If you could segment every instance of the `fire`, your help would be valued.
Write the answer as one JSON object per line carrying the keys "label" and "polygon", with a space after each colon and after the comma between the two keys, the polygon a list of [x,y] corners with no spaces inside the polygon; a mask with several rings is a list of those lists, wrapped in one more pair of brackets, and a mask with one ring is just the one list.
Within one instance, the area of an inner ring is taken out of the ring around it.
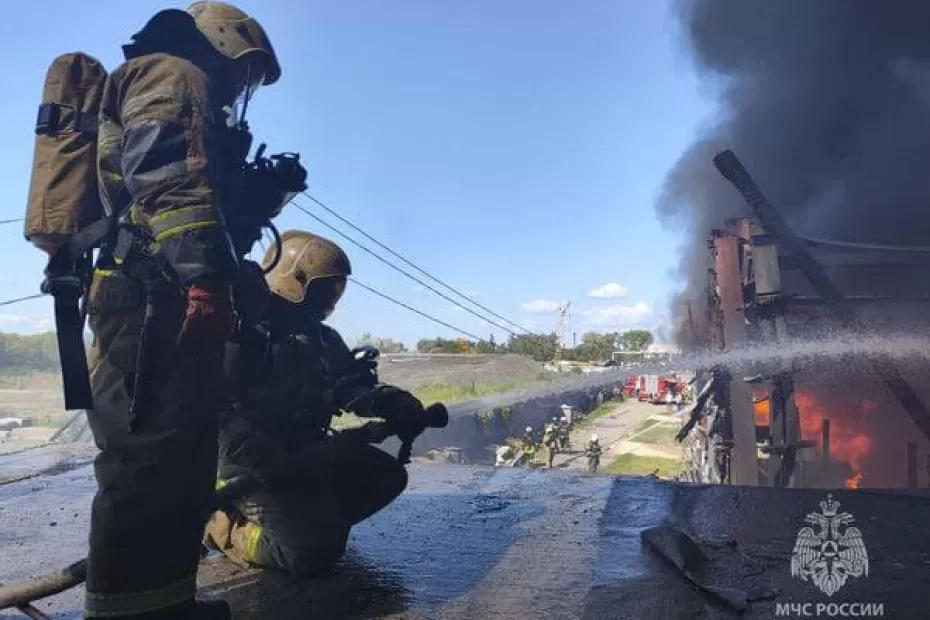
{"label": "fire", "polygon": [[851,477],[846,480],[846,489],[856,489],[860,488],[862,477],[862,472],[855,472]]}
{"label": "fire", "polygon": [[770,399],[767,398],[755,400],[753,403],[753,409],[756,426],[768,426],[770,423]]}
{"label": "fire", "polygon": [[854,473],[846,482],[847,488],[853,489],[858,488],[861,483],[864,464],[872,449],[873,440],[866,432],[869,423],[868,418],[877,411],[877,404],[870,400],[864,400],[852,406],[840,406],[828,407],[817,399],[811,390],[799,390],[793,395],[800,414],[801,434],[803,439],[814,440],[820,446],[822,439],[823,419],[830,419],[830,454],[832,459],[848,462]]}

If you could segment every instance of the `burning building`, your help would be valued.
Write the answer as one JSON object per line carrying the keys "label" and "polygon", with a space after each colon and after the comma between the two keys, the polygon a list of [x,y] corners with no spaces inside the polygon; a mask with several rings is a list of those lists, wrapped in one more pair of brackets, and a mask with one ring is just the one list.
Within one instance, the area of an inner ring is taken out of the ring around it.
{"label": "burning building", "polygon": [[[930,330],[930,278],[930,247],[884,246],[792,238],[804,250],[800,257],[773,235],[767,234],[756,218],[729,219],[726,228],[712,231],[706,313],[694,334],[711,350],[744,352],[729,358],[732,369],[721,382],[717,403],[726,403],[725,426],[717,426],[726,447],[731,483],[816,487],[913,487],[930,485],[930,418],[925,403],[930,402],[930,350],[920,354],[919,347],[896,352],[895,346]],[[843,307],[800,266],[807,260],[838,290]],[[798,355],[791,352],[801,341],[808,345]],[[845,317],[843,308],[856,316]]]}
{"label": "burning building", "polygon": [[[730,148],[743,159],[788,225],[803,241],[804,252],[821,268],[863,328],[877,340],[925,338],[930,331],[930,251],[930,176],[924,171],[930,159],[930,4],[917,0],[883,3],[866,0],[822,0],[816,3],[710,0],[683,0],[677,4],[681,26],[695,65],[718,95],[719,114],[671,168],[657,204],[658,214],[686,236],[680,264],[686,287],[682,294],[679,340],[686,348],[730,349],[746,345],[777,347],[786,339],[817,338],[847,326],[828,297],[803,273],[800,255],[758,221],[741,196],[711,163],[716,154]],[[731,372],[726,393],[714,394],[719,412],[712,425],[724,433],[714,445],[726,467],[733,482],[805,486],[927,486],[930,482],[926,425],[919,418],[930,402],[926,389],[930,368],[926,359],[870,361],[861,349],[858,355],[821,363],[759,368],[754,383]]]}

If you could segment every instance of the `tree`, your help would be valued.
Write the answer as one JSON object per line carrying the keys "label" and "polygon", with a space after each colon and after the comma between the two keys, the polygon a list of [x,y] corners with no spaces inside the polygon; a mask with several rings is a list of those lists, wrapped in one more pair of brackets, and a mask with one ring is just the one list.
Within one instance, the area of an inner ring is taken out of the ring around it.
{"label": "tree", "polygon": [[34,335],[23,335],[4,333],[0,333],[0,373],[13,373],[56,370],[59,366],[56,337],[52,331]]}
{"label": "tree", "polygon": [[355,346],[359,347],[367,345],[373,346],[377,348],[383,353],[403,353],[407,350],[404,344],[389,338],[383,338],[375,337],[370,333],[366,332],[356,340]]}
{"label": "tree", "polygon": [[588,332],[582,335],[582,342],[573,349],[568,351],[566,357],[578,361],[603,361],[610,358],[612,352],[616,349],[619,336],[616,332],[606,333]]}
{"label": "tree", "polygon": [[638,330],[629,330],[620,335],[619,340],[621,349],[625,351],[645,351],[653,342],[653,335],[647,330]]}
{"label": "tree", "polygon": [[454,340],[439,337],[430,339],[422,339],[417,342],[417,351],[421,353],[436,353],[457,354],[473,350],[475,344],[465,339],[458,339]]}
{"label": "tree", "polygon": [[475,351],[480,354],[489,354],[497,352],[497,346],[493,334],[491,334],[488,340],[482,340],[475,344]]}
{"label": "tree", "polygon": [[554,358],[558,345],[558,339],[556,334],[551,333],[549,334],[531,334],[512,336],[508,339],[507,349],[509,352],[530,357],[537,361],[550,361]]}

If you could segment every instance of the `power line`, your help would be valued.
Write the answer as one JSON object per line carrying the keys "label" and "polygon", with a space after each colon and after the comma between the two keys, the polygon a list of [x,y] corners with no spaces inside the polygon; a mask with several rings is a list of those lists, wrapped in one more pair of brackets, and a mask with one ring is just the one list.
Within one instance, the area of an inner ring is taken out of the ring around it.
{"label": "power line", "polygon": [[482,310],[528,334],[532,333],[520,325],[486,307],[420,267],[408,259],[369,234],[352,222],[340,215],[321,201],[316,198],[307,191],[303,191],[302,194],[333,216],[362,235],[367,239],[427,277]]}
{"label": "power line", "polygon": [[459,328],[418,309],[413,307],[371,287],[360,282],[356,278],[348,277],[349,280],[374,294],[379,296],[417,314],[457,332],[479,341],[484,341],[481,337],[475,335],[463,329]]}
{"label": "power line", "polygon": [[8,300],[0,302],[0,306],[4,306],[13,304],[33,299],[36,299],[44,296],[44,294],[40,293],[34,295],[13,299]]}
{"label": "power line", "polygon": [[9,224],[23,221],[23,218],[18,218],[14,219],[10,219],[0,220],[0,225],[5,224]]}
{"label": "power line", "polygon": [[506,327],[478,313],[433,287],[414,275],[381,256],[360,242],[341,231],[315,214],[311,212],[295,201],[291,201],[298,209],[366,252],[383,263],[433,292],[444,299],[470,313],[476,317],[502,330],[515,337],[523,336]]}

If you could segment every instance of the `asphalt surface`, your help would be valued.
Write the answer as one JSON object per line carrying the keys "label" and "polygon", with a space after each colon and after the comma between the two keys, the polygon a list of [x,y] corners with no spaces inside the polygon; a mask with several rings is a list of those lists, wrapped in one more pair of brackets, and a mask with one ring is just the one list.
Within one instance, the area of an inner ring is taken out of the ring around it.
{"label": "asphalt surface", "polygon": [[[795,539],[807,513],[816,511],[826,492],[678,485],[649,479],[588,476],[578,472],[414,464],[409,488],[394,504],[353,530],[349,553],[326,579],[299,579],[269,571],[242,570],[215,556],[203,562],[200,577],[203,595],[228,599],[239,618],[628,618],[633,619],[774,618],[779,604],[862,602],[883,603],[884,617],[909,620],[930,618],[925,594],[930,587],[930,498],[923,495],[836,491],[833,496],[856,518],[870,556],[868,576],[854,577],[831,599],[808,582],[790,577],[789,562]],[[0,486],[0,582],[13,581],[66,564],[84,555],[93,478],[87,465]],[[689,533],[709,559],[701,578],[715,587],[742,592],[751,602],[742,614],[686,580],[674,566],[641,543],[642,530],[667,522]],[[81,594],[79,589],[36,603],[39,608],[57,619],[80,618]],[[0,617],[18,617],[11,609]]]}

